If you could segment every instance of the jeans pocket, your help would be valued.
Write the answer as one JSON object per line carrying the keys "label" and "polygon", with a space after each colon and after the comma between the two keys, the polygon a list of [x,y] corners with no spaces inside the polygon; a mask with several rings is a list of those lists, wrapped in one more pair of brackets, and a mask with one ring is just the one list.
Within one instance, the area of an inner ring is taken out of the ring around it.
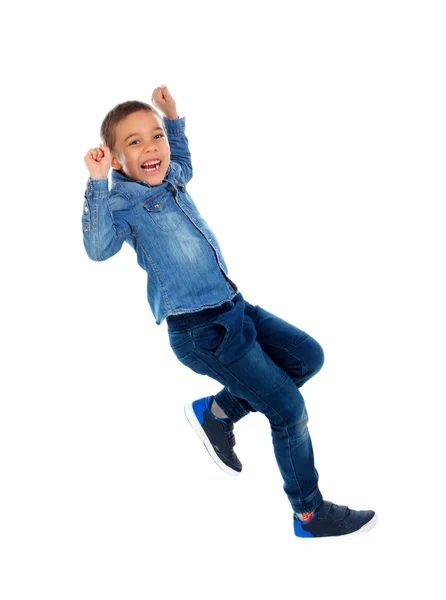
{"label": "jeans pocket", "polygon": [[213,322],[199,325],[191,329],[191,337],[195,347],[199,351],[206,353],[209,353],[217,357],[222,352],[229,334],[229,330],[227,326],[216,322]]}

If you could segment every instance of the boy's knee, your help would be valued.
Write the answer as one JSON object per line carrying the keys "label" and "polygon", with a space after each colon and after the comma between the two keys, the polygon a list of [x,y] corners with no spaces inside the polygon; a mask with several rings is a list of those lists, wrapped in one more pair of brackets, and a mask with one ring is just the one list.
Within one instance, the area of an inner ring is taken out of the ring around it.
{"label": "boy's knee", "polygon": [[308,367],[310,372],[314,375],[321,370],[325,360],[325,355],[322,346],[313,338],[311,338],[312,341],[311,356],[308,357],[307,362]]}

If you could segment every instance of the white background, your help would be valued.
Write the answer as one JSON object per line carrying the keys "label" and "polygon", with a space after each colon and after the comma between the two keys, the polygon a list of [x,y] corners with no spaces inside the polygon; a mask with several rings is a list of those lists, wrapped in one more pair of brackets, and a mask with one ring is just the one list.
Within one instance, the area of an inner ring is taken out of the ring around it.
{"label": "white background", "polygon": [[[440,560],[444,535],[444,347],[445,55],[443,2],[378,0],[323,2],[96,2],[83,6],[43,2],[14,4],[3,16],[2,33],[2,381],[0,423],[0,596],[5,600],[42,598],[63,600],[283,597],[367,598],[412,596],[444,597]],[[166,83],[185,122],[195,173],[187,189],[219,240],[230,274],[249,303],[258,304],[313,335],[325,349],[325,367],[301,389],[306,402],[320,488],[325,499],[357,509],[374,509],[379,519],[375,529],[361,537],[309,540],[294,537],[291,509],[274,456],[268,421],[260,414],[251,414],[235,425],[236,451],[244,466],[241,476],[229,477],[215,465],[184,417],[183,404],[221,389],[217,381],[197,375],[177,361],[168,343],[166,322],[157,327],[146,298],[146,277],[129,245],[105,263],[91,262],[83,248],[81,223],[83,199],[88,173],[82,157],[100,142],[99,127],[106,113],[118,103],[135,98],[150,102],[153,88]]]}

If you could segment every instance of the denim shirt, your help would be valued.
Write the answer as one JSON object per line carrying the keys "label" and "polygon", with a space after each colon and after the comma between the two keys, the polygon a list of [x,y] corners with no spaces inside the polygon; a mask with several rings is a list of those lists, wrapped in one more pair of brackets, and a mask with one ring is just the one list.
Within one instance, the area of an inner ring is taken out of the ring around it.
{"label": "denim shirt", "polygon": [[103,261],[115,255],[126,241],[135,250],[138,264],[147,272],[147,298],[158,326],[167,316],[197,311],[220,305],[231,299],[238,293],[238,289],[228,276],[228,270],[215,234],[199,212],[186,187],[193,173],[187,138],[185,134],[185,117],[171,120],[163,117],[171,152],[171,160],[163,182],[153,187],[144,180],[133,180],[122,172],[112,169],[112,184],[109,192],[107,178],[88,178],[82,216],[83,243],[88,256],[95,261]]}

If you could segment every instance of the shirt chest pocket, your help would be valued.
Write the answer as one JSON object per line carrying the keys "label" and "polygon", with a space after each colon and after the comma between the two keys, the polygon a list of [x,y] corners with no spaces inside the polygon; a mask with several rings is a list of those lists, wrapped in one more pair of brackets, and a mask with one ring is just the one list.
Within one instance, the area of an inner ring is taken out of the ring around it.
{"label": "shirt chest pocket", "polygon": [[163,231],[173,231],[177,229],[180,224],[183,214],[180,208],[176,204],[174,198],[169,194],[166,194],[145,200],[142,205],[145,210],[150,216],[154,223]]}

